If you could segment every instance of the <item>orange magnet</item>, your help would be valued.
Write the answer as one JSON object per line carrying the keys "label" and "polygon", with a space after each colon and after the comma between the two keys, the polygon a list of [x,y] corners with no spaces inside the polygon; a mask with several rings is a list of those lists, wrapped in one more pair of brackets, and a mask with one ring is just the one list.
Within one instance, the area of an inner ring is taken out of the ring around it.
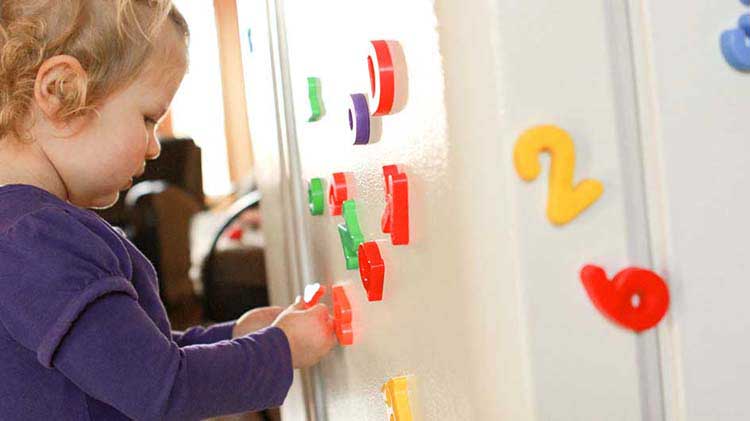
{"label": "orange magnet", "polygon": [[334,286],[332,291],[334,312],[334,329],[340,345],[345,346],[353,344],[353,334],[351,325],[352,319],[352,315],[350,303],[342,286]]}
{"label": "orange magnet", "polygon": [[348,199],[348,191],[346,177],[344,173],[339,172],[332,175],[332,179],[330,183],[328,198],[329,206],[332,215],[336,216],[342,214],[342,206],[344,201]]}
{"label": "orange magnet", "polygon": [[385,265],[378,246],[376,242],[367,242],[361,244],[358,249],[359,268],[362,282],[364,287],[367,292],[368,301],[382,301],[383,287],[385,271]]}
{"label": "orange magnet", "polygon": [[303,308],[308,309],[318,304],[320,300],[325,294],[326,289],[318,283],[314,283],[305,287],[303,298]]}
{"label": "orange magnet", "polygon": [[[656,325],[663,317],[668,309],[670,300],[669,290],[663,279],[652,271],[638,268],[628,268],[616,274],[612,281],[608,280],[604,270],[599,266],[587,265],[580,271],[580,277],[589,297],[600,312],[615,323],[625,328],[638,332],[646,330]],[[633,302],[634,297],[638,297],[638,303]]]}
{"label": "orange magnet", "polygon": [[410,407],[408,387],[408,378],[403,376],[401,377],[393,378],[383,385],[381,390],[389,410],[389,421],[413,421]]}
{"label": "orange magnet", "polygon": [[393,245],[404,245],[409,244],[409,215],[408,184],[407,175],[399,170],[396,165],[389,165],[383,167],[385,183],[386,199],[386,207],[381,219],[381,228],[384,233],[390,233],[391,237],[391,241]]}

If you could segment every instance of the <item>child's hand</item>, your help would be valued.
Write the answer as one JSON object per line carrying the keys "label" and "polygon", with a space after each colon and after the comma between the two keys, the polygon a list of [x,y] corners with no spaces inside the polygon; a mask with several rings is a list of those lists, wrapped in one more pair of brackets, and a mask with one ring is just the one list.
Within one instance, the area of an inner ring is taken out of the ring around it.
{"label": "child's hand", "polygon": [[243,314],[237,321],[232,332],[232,337],[235,338],[243,336],[263,328],[270,326],[284,309],[281,307],[273,306],[271,307],[262,307],[251,310]]}
{"label": "child's hand", "polygon": [[290,345],[293,368],[305,368],[315,364],[332,349],[335,343],[332,320],[330,319],[327,307],[323,304],[318,304],[307,310],[303,309],[303,301],[298,298],[295,304],[283,311],[272,325],[282,329],[286,335]]}

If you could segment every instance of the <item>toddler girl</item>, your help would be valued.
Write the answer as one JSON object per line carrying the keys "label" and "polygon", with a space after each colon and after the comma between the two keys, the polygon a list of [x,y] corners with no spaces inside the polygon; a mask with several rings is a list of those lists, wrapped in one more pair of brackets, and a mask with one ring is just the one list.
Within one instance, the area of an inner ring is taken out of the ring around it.
{"label": "toddler girl", "polygon": [[332,348],[334,341],[327,309],[323,304],[306,311],[296,304],[285,310],[269,308],[248,312],[236,322],[173,333],[158,294],[155,269],[133,245],[88,208],[109,207],[143,170],[145,160],[157,157],[160,150],[154,128],[166,112],[187,68],[187,24],[169,0],[0,0],[0,420],[190,420],[281,405],[292,382],[292,368],[313,365]]}

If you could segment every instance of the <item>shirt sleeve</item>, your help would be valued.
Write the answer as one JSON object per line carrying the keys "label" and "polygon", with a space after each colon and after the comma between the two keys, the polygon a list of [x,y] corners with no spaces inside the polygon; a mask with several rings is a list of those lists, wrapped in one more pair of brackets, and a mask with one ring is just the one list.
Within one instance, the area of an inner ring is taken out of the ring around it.
{"label": "shirt sleeve", "polygon": [[212,344],[180,347],[161,333],[134,299],[127,294],[114,293],[99,298],[88,306],[73,325],[54,358],[53,365],[87,394],[111,405],[129,417],[141,420],[196,420],[227,414],[279,406],[283,401],[291,385],[293,375],[289,345],[286,336],[279,328],[271,327],[237,339],[220,341]]}
{"label": "shirt sleeve", "polygon": [[230,321],[228,322],[218,323],[207,327],[195,326],[183,331],[172,331],[172,339],[180,346],[184,346],[202,344],[209,344],[225,340],[232,339],[232,331],[237,321]]}
{"label": "shirt sleeve", "polygon": [[86,222],[59,208],[42,208],[19,218],[14,224],[0,234],[0,321],[12,337],[24,347],[35,352],[40,363],[48,368],[60,343],[81,313],[90,304],[106,294],[121,293],[137,300],[137,292],[129,280],[132,274],[132,265],[124,245],[106,225]]}

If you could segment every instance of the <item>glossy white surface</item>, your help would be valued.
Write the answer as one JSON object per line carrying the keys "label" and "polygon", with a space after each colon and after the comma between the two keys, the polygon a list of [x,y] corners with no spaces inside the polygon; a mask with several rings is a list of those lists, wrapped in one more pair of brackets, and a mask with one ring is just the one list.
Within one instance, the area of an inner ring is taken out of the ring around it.
{"label": "glossy white surface", "polygon": [[750,205],[750,164],[747,101],[750,96],[750,74],[737,72],[724,61],[719,48],[719,38],[722,31],[736,27],[739,16],[750,11],[737,0],[714,2],[692,1],[643,1],[637,21],[645,28],[639,84],[645,115],[643,120],[651,220],[654,228],[654,259],[656,267],[669,276],[673,297],[671,318],[662,331],[669,418],[685,420],[750,420],[750,408],[747,404],[747,380],[750,376],[750,318],[747,301],[750,291],[747,274],[750,251],[748,245]]}
{"label": "glossy white surface", "polygon": [[[345,271],[336,225],[341,217],[306,217],[312,277],[309,282],[344,283],[355,311],[355,346],[338,349],[322,364],[326,415],[330,420],[384,419],[387,413],[378,389],[390,377],[406,374],[415,378],[413,407],[418,419],[618,419],[635,419],[642,413],[636,337],[609,324],[592,308],[576,275],[582,264],[595,261],[613,271],[630,262],[632,238],[645,235],[642,225],[628,226],[626,202],[641,203],[641,197],[628,197],[626,185],[639,183],[639,174],[628,180],[620,150],[634,140],[623,138],[619,112],[634,112],[619,95],[620,80],[609,50],[614,41],[608,34],[607,16],[614,11],[601,5],[562,5],[552,1],[534,1],[521,7],[514,2],[378,2],[285,2],[290,78],[293,84],[296,131],[303,179],[328,176],[340,170],[354,174],[360,220],[367,239],[386,239],[378,228],[384,200],[381,166],[401,164],[410,177],[412,245],[393,248],[382,242],[388,265],[383,303],[367,303],[357,271]],[[605,181],[606,195],[577,220],[564,228],[554,228],[545,220],[546,174],[533,184],[522,183],[512,170],[511,153],[515,138],[528,127],[543,123],[557,124],[571,132],[577,144],[576,178],[595,177]],[[369,39],[398,39],[405,50],[409,76],[409,100],[403,112],[382,118],[382,139],[368,146],[351,146],[346,140],[346,105],[349,94],[368,90],[366,55]],[[327,115],[318,123],[306,123],[309,112],[306,77],[320,76]]]}
{"label": "glossy white surface", "polygon": [[[290,219],[289,192],[289,177],[285,157],[280,151],[280,141],[284,129],[277,124],[278,110],[276,100],[276,84],[271,52],[272,30],[265,1],[238,1],[238,23],[240,32],[249,124],[252,136],[255,165],[255,176],[263,196],[261,203],[263,222],[262,228],[266,244],[265,258],[270,300],[275,305],[286,306],[293,301],[297,288],[293,281],[297,276],[296,265],[290,255],[294,239],[286,222]],[[303,386],[298,370],[295,374],[293,384],[282,409],[282,415],[285,419],[305,419],[306,415]],[[248,38],[248,29],[251,33],[252,52]]]}
{"label": "glossy white surface", "polygon": [[[743,379],[750,377],[745,300],[750,288],[742,280],[750,248],[744,246],[750,202],[748,198],[747,119],[742,100],[750,95],[749,75],[735,72],[722,60],[717,38],[744,10],[738,2],[721,3],[631,0],[583,2],[489,0],[335,1],[285,0],[283,4],[292,102],[278,106],[268,49],[273,39],[254,40],[257,53],[245,55],[251,126],[261,185],[273,301],[283,305],[306,283],[344,284],[354,311],[355,345],[335,350],[320,366],[319,414],[332,421],[387,419],[379,387],[392,376],[412,375],[412,407],[417,420],[570,420],[749,419],[743,400]],[[545,217],[549,158],[542,157],[543,173],[534,183],[521,182],[513,167],[512,150],[519,133],[538,124],[556,124],[570,133],[576,145],[575,181],[592,177],[605,183],[604,196],[567,226],[553,227]],[[668,317],[658,329],[638,336],[612,325],[594,309],[578,279],[578,271],[587,262],[603,266],[611,275],[629,265],[652,267],[667,278],[674,299]],[[346,271],[336,226],[342,217],[305,215],[300,222],[297,199],[306,195],[301,182],[341,171],[353,174],[359,218],[366,240],[379,240],[387,267],[383,302],[368,303],[357,271]],[[382,118],[382,139],[368,146],[353,146],[346,140],[348,94],[366,92],[369,86],[366,58],[370,39],[399,39],[408,63],[409,99],[403,112]],[[382,165],[399,164],[409,177],[412,240],[409,246],[392,247],[379,226],[384,204]],[[321,78],[326,116],[311,124],[306,79],[311,76]],[[268,31],[264,6],[239,1],[242,21]],[[283,411],[286,420],[307,419],[299,381]],[[277,111],[289,118],[276,125]]]}

